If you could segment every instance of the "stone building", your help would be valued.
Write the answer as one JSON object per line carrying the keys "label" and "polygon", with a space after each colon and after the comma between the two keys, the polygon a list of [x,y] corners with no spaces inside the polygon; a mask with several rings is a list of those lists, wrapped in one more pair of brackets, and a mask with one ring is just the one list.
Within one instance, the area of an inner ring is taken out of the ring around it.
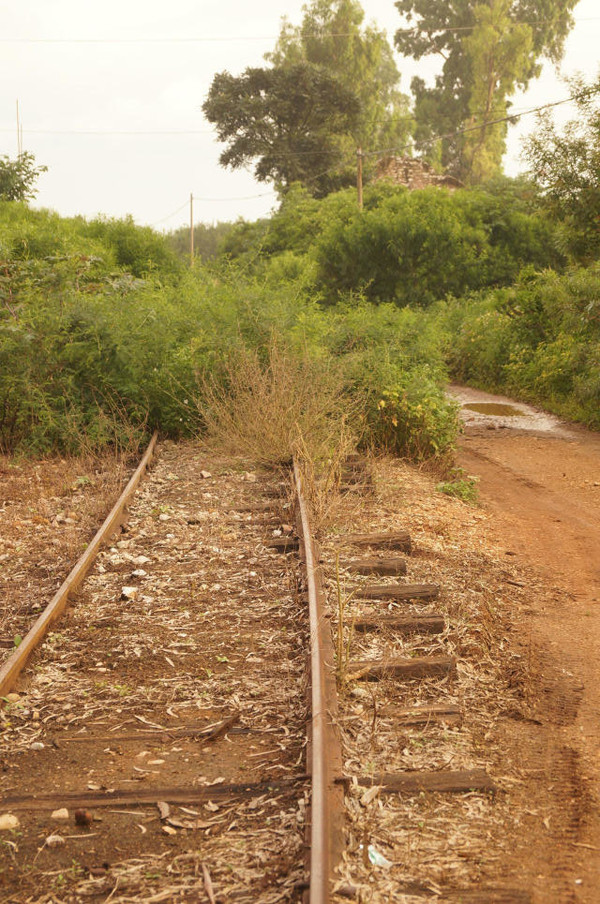
{"label": "stone building", "polygon": [[431,186],[443,187],[452,190],[464,187],[462,183],[454,177],[435,173],[430,164],[416,158],[392,156],[381,158],[378,162],[374,181],[386,180],[406,187],[411,190],[422,189]]}

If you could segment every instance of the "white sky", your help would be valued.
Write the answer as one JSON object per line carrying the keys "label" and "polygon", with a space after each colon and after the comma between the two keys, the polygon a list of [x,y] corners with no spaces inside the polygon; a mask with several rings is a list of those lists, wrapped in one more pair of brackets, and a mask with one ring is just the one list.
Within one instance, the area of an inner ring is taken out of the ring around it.
{"label": "white sky", "polygon": [[[255,182],[249,172],[222,170],[217,164],[220,147],[200,109],[215,73],[225,69],[237,75],[248,65],[261,65],[263,54],[274,47],[283,14],[299,24],[303,0],[259,0],[251,5],[239,0],[0,0],[0,154],[16,155],[16,99],[20,102],[24,147],[50,168],[40,179],[36,206],[49,207],[64,215],[133,215],[137,222],[168,230],[188,222],[189,193],[195,194],[195,220],[209,222],[243,216],[249,220],[268,213],[275,201],[267,184]],[[569,38],[562,73],[581,72],[589,79],[597,74],[600,39],[600,5],[598,0],[580,0],[575,12],[577,23]],[[569,93],[548,63],[540,80],[513,101],[515,111],[565,98]],[[386,30],[391,39],[401,20],[392,0],[362,0],[368,18]],[[520,136],[534,125],[535,117],[529,116],[510,132],[506,169],[512,176],[519,170]],[[397,58],[406,92],[415,72],[428,77],[435,69]],[[559,108],[564,119],[573,107]]]}

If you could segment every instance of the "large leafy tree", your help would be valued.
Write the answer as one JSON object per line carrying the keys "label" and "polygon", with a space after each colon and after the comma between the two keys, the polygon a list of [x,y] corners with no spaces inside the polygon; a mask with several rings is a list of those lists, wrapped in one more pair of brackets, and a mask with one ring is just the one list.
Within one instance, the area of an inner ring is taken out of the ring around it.
{"label": "large leafy tree", "polygon": [[[352,134],[341,139],[340,143],[349,159],[359,146],[367,152],[408,145],[414,128],[414,118],[410,110],[410,99],[399,90],[400,76],[387,35],[372,24],[364,25],[365,14],[359,0],[313,0],[304,6],[302,24],[296,27],[285,19],[275,51],[265,56],[274,66],[284,66],[304,61],[318,66],[336,78],[360,98],[361,110],[353,125]],[[348,183],[354,179],[355,167],[348,167],[344,181]],[[365,162],[368,176],[369,163],[373,158],[369,156]]]}
{"label": "large leafy tree", "polygon": [[36,193],[35,184],[40,174],[48,170],[46,166],[35,166],[35,156],[28,152],[19,154],[16,159],[12,160],[6,155],[0,157],[0,199],[12,201],[24,201],[33,198]]}
{"label": "large leafy tree", "polygon": [[340,139],[353,131],[360,113],[360,102],[356,94],[323,68],[301,60],[290,64],[259,68],[248,68],[237,78],[226,71],[216,74],[202,109],[207,119],[215,125],[219,140],[228,144],[220,156],[220,163],[225,167],[238,168],[254,162],[254,174],[259,181],[273,181],[283,190],[295,181],[302,182],[316,196],[322,196],[339,187],[344,151]]}
{"label": "large leafy tree", "polygon": [[550,210],[562,225],[561,231],[565,248],[584,262],[591,262],[600,258],[600,75],[593,83],[587,84],[580,78],[569,80],[572,96],[576,97],[577,117],[558,130],[549,111],[540,116],[537,129],[525,144],[525,155],[534,178]]}
{"label": "large leafy tree", "polygon": [[[526,88],[531,80],[539,75],[544,56],[557,63],[562,54],[565,39],[573,23],[572,11],[579,0],[398,0],[395,5],[408,24],[396,33],[395,42],[399,52],[417,59],[438,54],[443,60],[442,70],[431,87],[416,77],[411,85],[415,98],[416,138],[429,159],[450,173],[468,182],[479,182],[500,172],[507,131],[507,122],[497,122],[509,116],[510,98],[518,88]],[[444,136],[434,142],[434,136]]]}

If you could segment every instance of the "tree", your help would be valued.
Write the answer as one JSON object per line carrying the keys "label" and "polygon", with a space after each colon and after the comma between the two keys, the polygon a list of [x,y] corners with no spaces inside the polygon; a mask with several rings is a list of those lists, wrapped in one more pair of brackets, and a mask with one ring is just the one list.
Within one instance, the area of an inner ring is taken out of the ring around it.
{"label": "tree", "polygon": [[525,143],[525,156],[529,164],[532,177],[536,181],[551,212],[563,224],[562,233],[564,246],[581,260],[589,264],[600,257],[600,74],[593,83],[587,84],[580,77],[568,81],[578,109],[578,116],[559,131],[548,111],[540,115],[537,130]]}
{"label": "tree", "polygon": [[35,183],[40,174],[47,171],[47,166],[34,166],[35,156],[28,152],[20,154],[14,161],[5,155],[0,157],[0,199],[12,201],[24,201],[32,198],[36,195]]}
{"label": "tree", "polygon": [[[361,102],[361,111],[356,120],[351,134],[341,140],[346,155],[351,161],[358,146],[368,151],[408,146],[414,127],[414,118],[410,111],[409,98],[399,90],[400,77],[387,36],[373,25],[363,26],[365,14],[359,0],[313,0],[303,8],[304,14],[301,26],[294,26],[285,19],[279,39],[274,51],[265,58],[275,66],[284,66],[304,62],[316,65],[339,80],[347,89],[356,93]],[[351,163],[342,182],[349,185],[355,178],[355,165]],[[369,165],[364,173],[368,179]]]}
{"label": "tree", "polygon": [[[396,7],[407,20],[407,25],[396,33],[395,42],[399,51],[418,60],[426,56],[438,54],[444,61],[441,73],[430,88],[421,78],[415,78],[411,86],[415,97],[416,141],[430,160],[463,181],[476,183],[500,173],[508,124],[505,120],[509,116],[510,98],[517,88],[524,89],[541,71],[541,58],[546,57],[557,63],[562,55],[565,39],[573,23],[572,11],[578,0],[397,0]],[[434,136],[442,136],[438,142]]]}
{"label": "tree", "polygon": [[267,68],[248,68],[238,78],[225,71],[215,75],[208,95],[202,108],[207,119],[216,126],[219,140],[229,144],[219,157],[221,165],[235,169],[256,160],[254,174],[259,181],[272,181],[284,188],[299,180],[316,196],[322,196],[339,186],[339,170],[343,160],[343,150],[339,140],[353,131],[360,113],[360,102],[356,95],[333,76],[317,65],[301,62]]}
{"label": "tree", "polygon": [[[221,245],[228,235],[235,227],[234,222],[220,221],[214,224],[198,223],[194,225],[194,255],[204,261],[212,260],[219,255]],[[189,226],[183,226],[167,234],[167,240],[171,248],[181,257],[188,257],[190,248],[190,237]]]}

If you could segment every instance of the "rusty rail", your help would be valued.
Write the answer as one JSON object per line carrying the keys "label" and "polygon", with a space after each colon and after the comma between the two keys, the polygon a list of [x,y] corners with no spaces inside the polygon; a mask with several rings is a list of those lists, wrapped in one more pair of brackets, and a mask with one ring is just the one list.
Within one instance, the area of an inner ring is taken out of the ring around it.
{"label": "rusty rail", "polygon": [[111,511],[89,545],[41,615],[37,619],[21,643],[0,669],[0,697],[10,692],[32,653],[41,642],[52,624],[57,620],[67,606],[70,595],[76,591],[85,578],[101,547],[121,523],[125,511],[130,500],[133,496],[153,455],[157,440],[157,433],[155,432],[136,470]]}
{"label": "rusty rail", "polygon": [[331,898],[331,882],[335,865],[340,855],[343,812],[343,788],[334,781],[341,775],[342,759],[340,739],[336,726],[337,702],[332,635],[330,624],[325,611],[326,605],[322,573],[311,532],[308,508],[303,492],[302,474],[298,462],[294,459],[294,478],[298,504],[301,538],[307,577],[310,634],[311,688],[311,731],[308,768],[312,781],[310,837],[310,875],[309,904],[328,904]]}

